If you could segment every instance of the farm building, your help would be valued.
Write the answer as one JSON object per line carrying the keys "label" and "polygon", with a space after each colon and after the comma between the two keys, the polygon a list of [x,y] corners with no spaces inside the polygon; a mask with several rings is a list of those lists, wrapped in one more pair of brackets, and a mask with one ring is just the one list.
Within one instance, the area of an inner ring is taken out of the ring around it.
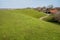
{"label": "farm building", "polygon": [[54,14],[60,11],[60,7],[50,8],[42,7],[38,7],[34,9],[38,11],[41,12],[39,11],[49,14]]}
{"label": "farm building", "polygon": [[47,8],[45,11],[45,13],[52,14],[56,14],[54,13],[60,12],[60,8],[58,7],[54,8],[50,9],[52,8]]}
{"label": "farm building", "polygon": [[58,10],[56,9],[50,9],[50,13],[54,14],[58,12]]}

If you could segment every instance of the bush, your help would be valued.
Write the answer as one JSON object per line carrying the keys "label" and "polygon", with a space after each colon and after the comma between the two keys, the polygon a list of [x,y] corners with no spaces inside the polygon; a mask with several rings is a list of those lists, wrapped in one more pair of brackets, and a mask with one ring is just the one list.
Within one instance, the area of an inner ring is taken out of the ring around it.
{"label": "bush", "polygon": [[56,12],[58,13],[54,14],[54,20],[58,21],[59,23],[60,21],[60,12]]}
{"label": "bush", "polygon": [[44,20],[49,22],[53,22],[60,23],[60,12],[55,13],[57,14],[52,14],[50,15],[46,18]]}

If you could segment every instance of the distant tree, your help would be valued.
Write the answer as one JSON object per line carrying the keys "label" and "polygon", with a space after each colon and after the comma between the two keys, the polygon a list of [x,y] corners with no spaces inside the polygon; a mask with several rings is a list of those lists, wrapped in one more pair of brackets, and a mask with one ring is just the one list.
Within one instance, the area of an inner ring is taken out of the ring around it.
{"label": "distant tree", "polygon": [[44,5],[42,8],[46,9],[46,7]]}
{"label": "distant tree", "polygon": [[53,5],[48,5],[48,8],[52,9],[53,7]]}
{"label": "distant tree", "polygon": [[41,7],[38,7],[34,9],[38,10],[36,11],[41,11]]}
{"label": "distant tree", "polygon": [[47,9],[44,5],[41,9],[42,12],[46,12],[46,8]]}

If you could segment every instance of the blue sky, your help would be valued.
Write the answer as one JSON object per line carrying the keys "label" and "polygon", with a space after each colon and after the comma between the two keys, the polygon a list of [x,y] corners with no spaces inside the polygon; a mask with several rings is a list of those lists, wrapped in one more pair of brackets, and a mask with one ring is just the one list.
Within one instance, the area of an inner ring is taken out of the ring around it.
{"label": "blue sky", "polygon": [[36,7],[43,6],[54,5],[54,7],[60,7],[60,0],[0,0],[0,8],[19,8],[32,7]]}

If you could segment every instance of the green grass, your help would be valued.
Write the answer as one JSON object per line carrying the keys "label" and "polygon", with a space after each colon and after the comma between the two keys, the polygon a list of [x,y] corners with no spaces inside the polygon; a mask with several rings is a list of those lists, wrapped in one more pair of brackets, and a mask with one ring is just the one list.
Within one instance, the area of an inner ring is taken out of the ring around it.
{"label": "green grass", "polygon": [[[30,9],[31,11],[28,11],[29,9],[25,9],[25,10],[3,10],[3,11],[2,10],[0,11],[0,40],[60,40],[60,25],[57,24],[51,23],[50,22],[46,22],[42,20],[40,20],[36,18],[42,17],[42,16],[40,16],[41,15],[41,13],[39,14],[39,12],[34,11],[34,10]],[[31,12],[32,15],[30,15],[30,12]],[[45,14],[43,16],[45,16]],[[38,13],[36,14],[36,13]],[[33,12],[33,13],[32,13]],[[36,13],[35,12],[36,12]],[[35,14],[34,13],[35,13]],[[39,14],[39,15],[38,15]],[[35,16],[36,16],[36,17]]]}
{"label": "green grass", "polygon": [[1,12],[8,13],[16,13],[23,14],[31,16],[35,18],[39,18],[43,16],[46,16],[46,14],[42,12],[39,12],[33,9],[23,9],[17,10],[19,9],[15,10],[4,10]]}

